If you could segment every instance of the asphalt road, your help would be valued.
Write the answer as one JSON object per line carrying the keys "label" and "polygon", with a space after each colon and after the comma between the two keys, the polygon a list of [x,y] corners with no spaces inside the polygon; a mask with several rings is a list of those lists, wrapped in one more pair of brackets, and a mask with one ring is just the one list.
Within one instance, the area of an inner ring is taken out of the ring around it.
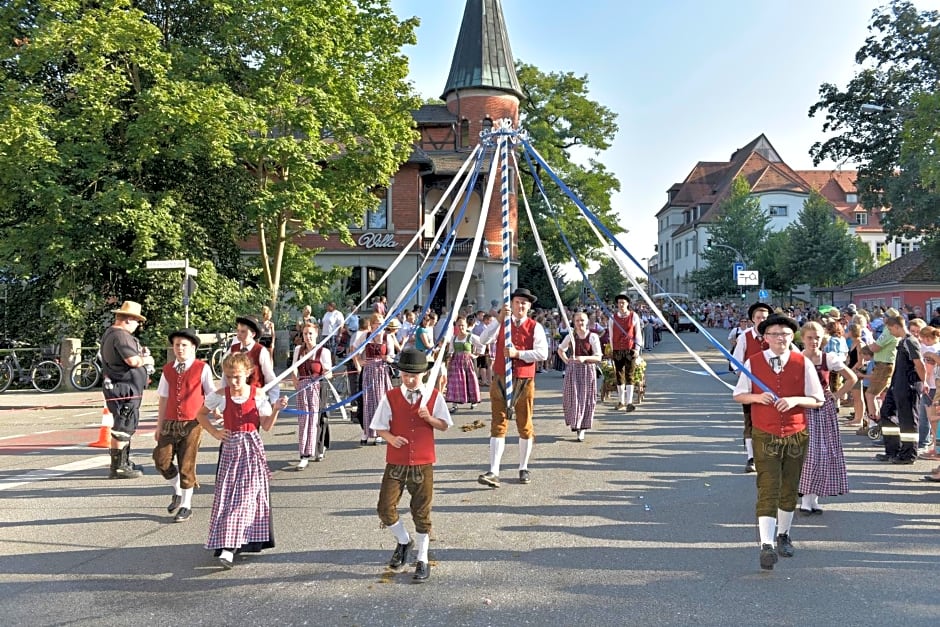
{"label": "asphalt road", "polygon": [[[411,569],[396,575],[383,568],[395,544],[390,532],[380,529],[375,508],[384,461],[384,447],[358,447],[359,430],[350,424],[333,424],[334,445],[324,461],[295,472],[295,426],[288,415],[264,438],[271,467],[276,549],[237,559],[235,569],[224,572],[205,549],[216,449],[209,441],[203,444],[192,520],[175,525],[165,511],[170,491],[149,460],[156,401],[149,391],[134,457],[148,472],[138,481],[108,481],[106,451],[84,446],[96,438],[101,414],[100,396],[89,393],[42,395],[19,391],[0,395],[0,625],[571,625],[831,625],[940,625],[937,580],[940,570],[940,486],[920,480],[929,463],[899,467],[874,463],[872,444],[847,429],[842,432],[852,493],[823,501],[824,515],[797,519],[791,533],[797,554],[767,573],[759,570],[754,505],[754,475],[744,475],[740,411],[723,385],[698,373],[699,368],[670,337],[648,357],[648,399],[632,414],[615,413],[611,402],[597,408],[597,427],[579,444],[561,420],[560,373],[538,375],[532,484],[515,484],[517,452],[513,430],[503,460],[503,487],[493,490],[475,482],[488,463],[488,428],[470,428],[488,418],[489,403],[454,414],[455,428],[439,436],[431,549],[432,577],[424,586],[411,583]],[[697,333],[681,335],[720,372],[725,364]],[[401,515],[413,531],[405,497]]]}

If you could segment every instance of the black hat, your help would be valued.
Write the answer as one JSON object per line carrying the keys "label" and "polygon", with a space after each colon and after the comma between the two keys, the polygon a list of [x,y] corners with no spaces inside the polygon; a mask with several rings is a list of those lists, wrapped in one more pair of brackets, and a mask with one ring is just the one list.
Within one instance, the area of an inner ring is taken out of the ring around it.
{"label": "black hat", "polygon": [[399,354],[398,369],[401,371],[413,374],[420,374],[429,370],[430,366],[426,354],[422,351],[412,348],[406,348]]}
{"label": "black hat", "polygon": [[796,321],[788,316],[781,314],[772,314],[758,326],[758,332],[762,335],[764,335],[767,328],[774,325],[781,326],[785,326],[791,329],[795,333],[798,329],[798,325]]}
{"label": "black hat", "polygon": [[175,331],[169,334],[168,339],[170,344],[172,344],[174,337],[181,337],[189,340],[194,344],[196,348],[199,348],[201,342],[195,329],[189,328],[183,328]]}
{"label": "black hat", "polygon": [[755,311],[762,308],[766,310],[769,314],[773,312],[773,308],[769,305],[765,303],[761,302],[755,302],[749,307],[748,312],[748,320],[752,319]]}
{"label": "black hat", "polygon": [[537,300],[536,296],[531,293],[528,289],[524,288],[517,288],[510,296],[510,300],[517,297],[523,298],[529,300],[530,304],[534,304]]}
{"label": "black hat", "polygon": [[262,333],[260,323],[256,316],[250,315],[240,316],[236,317],[236,324],[242,324],[252,329],[255,338],[260,337]]}
{"label": "black hat", "polygon": [[621,293],[616,296],[614,300],[615,302],[620,300],[624,300],[628,303],[632,302],[631,301],[630,297],[626,294],[625,293]]}

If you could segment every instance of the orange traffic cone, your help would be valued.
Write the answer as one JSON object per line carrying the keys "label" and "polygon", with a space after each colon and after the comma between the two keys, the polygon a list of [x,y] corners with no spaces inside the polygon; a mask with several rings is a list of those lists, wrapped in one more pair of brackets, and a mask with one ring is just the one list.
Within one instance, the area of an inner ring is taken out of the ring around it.
{"label": "orange traffic cone", "polygon": [[110,448],[111,438],[110,432],[113,425],[113,417],[106,404],[103,409],[101,423],[97,440],[89,444],[90,447],[103,448]]}

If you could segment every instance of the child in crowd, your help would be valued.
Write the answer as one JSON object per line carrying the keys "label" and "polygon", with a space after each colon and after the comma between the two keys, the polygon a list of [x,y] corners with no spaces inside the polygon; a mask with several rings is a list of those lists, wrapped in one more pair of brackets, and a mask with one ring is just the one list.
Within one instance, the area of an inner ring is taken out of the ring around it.
{"label": "child in crowd", "polygon": [[424,351],[408,348],[401,353],[398,366],[401,374],[401,386],[390,389],[380,401],[373,417],[372,427],[389,445],[386,452],[386,466],[381,485],[377,510],[382,525],[390,529],[398,543],[388,564],[390,568],[398,570],[407,562],[409,552],[415,544],[399,518],[397,507],[405,488],[411,496],[410,507],[416,531],[417,551],[417,562],[413,580],[420,583],[426,581],[430,575],[428,553],[433,491],[433,465],[436,460],[434,442],[434,430],[446,431],[453,423],[445,401],[439,391],[430,387],[426,393],[421,392],[422,376],[430,367]]}
{"label": "child in crowd", "polygon": [[[269,470],[259,428],[269,431],[273,428],[280,410],[287,406],[287,398],[281,397],[272,406],[265,394],[258,393],[259,388],[248,383],[253,367],[248,355],[240,352],[227,354],[222,363],[226,381],[225,386],[208,395],[204,405],[197,414],[197,420],[206,433],[222,442],[216,479],[214,499],[206,548],[214,551],[224,569],[233,568],[235,554],[239,552],[255,552],[274,547],[273,528],[271,521]],[[211,411],[222,412],[223,428],[216,427],[208,418]]]}

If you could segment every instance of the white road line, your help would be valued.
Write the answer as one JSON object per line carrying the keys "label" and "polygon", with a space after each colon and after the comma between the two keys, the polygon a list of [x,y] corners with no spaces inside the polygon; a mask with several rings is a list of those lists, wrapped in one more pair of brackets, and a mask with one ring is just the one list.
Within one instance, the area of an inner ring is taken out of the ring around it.
{"label": "white road line", "polygon": [[109,456],[100,455],[50,468],[31,471],[24,474],[0,479],[0,491],[18,487],[43,480],[55,478],[74,472],[105,466],[109,463]]}

